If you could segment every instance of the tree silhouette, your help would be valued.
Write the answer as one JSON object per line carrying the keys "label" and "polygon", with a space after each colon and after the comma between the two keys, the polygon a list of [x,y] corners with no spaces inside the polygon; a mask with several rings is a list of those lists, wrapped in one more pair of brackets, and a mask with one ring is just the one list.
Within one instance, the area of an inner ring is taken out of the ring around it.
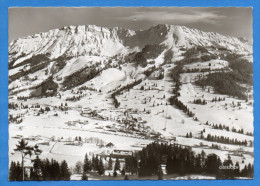
{"label": "tree silhouette", "polygon": [[120,170],[120,163],[118,157],[116,160],[114,169],[116,170]]}
{"label": "tree silhouette", "polygon": [[86,180],[84,181],[88,180],[88,177],[86,173],[84,171],[81,178],[81,180]]}
{"label": "tree silhouette", "polygon": [[108,164],[108,170],[112,170],[112,158],[110,156]]}
{"label": "tree silhouette", "polygon": [[22,181],[22,170],[20,166],[20,163],[18,162],[16,163],[12,161],[10,166],[9,173],[9,181]]}
{"label": "tree silhouette", "polygon": [[100,175],[104,174],[105,171],[102,159],[100,157],[98,165],[98,174]]}
{"label": "tree silhouette", "polygon": [[16,146],[16,150],[15,148],[14,151],[18,151],[21,152],[22,160],[22,180],[24,180],[24,158],[29,155],[31,157],[33,154],[38,155],[42,152],[38,147],[38,145],[33,146],[29,146],[27,142],[23,139],[21,139]]}
{"label": "tree silhouette", "polygon": [[88,156],[87,153],[86,153],[84,161],[83,170],[83,172],[87,172],[91,170],[91,163],[89,159],[88,160]]}
{"label": "tree silhouette", "polygon": [[122,176],[125,176],[125,170],[124,167],[121,171]]}
{"label": "tree silhouette", "polygon": [[60,167],[61,175],[61,180],[70,180],[70,176],[71,174],[69,170],[67,162],[64,160],[63,160]]}
{"label": "tree silhouette", "polygon": [[78,163],[77,161],[74,169],[74,173],[78,174],[82,173],[82,169],[83,165],[81,161],[78,161]]}
{"label": "tree silhouette", "polygon": [[113,175],[115,178],[117,176],[117,172],[115,168],[114,170]]}
{"label": "tree silhouette", "polygon": [[33,167],[33,172],[31,172],[31,179],[34,180],[40,180],[41,176],[42,161],[41,160],[38,155],[37,157],[36,155],[36,159],[32,161],[34,162]]}

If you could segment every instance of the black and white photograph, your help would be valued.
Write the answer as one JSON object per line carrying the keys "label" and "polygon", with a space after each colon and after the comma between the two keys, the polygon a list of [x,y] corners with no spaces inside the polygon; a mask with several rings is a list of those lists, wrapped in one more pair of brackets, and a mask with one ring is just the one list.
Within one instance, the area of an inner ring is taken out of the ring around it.
{"label": "black and white photograph", "polygon": [[8,9],[8,51],[8,61],[9,157],[9,181],[86,180],[177,180],[254,179],[254,157],[253,43],[253,7],[75,7],[13,7]]}

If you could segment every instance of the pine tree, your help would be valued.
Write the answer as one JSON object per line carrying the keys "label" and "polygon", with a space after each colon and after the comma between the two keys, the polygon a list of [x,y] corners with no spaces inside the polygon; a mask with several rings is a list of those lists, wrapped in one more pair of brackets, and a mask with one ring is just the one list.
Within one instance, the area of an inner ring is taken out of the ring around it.
{"label": "pine tree", "polygon": [[207,156],[206,163],[206,169],[207,173],[212,174],[216,174],[218,172],[220,164],[220,160],[219,157],[215,154],[210,154]]}
{"label": "pine tree", "polygon": [[91,163],[89,159],[88,160],[88,156],[86,152],[83,166],[83,172],[85,173],[90,171],[91,169]]}
{"label": "pine tree", "polygon": [[137,171],[137,166],[138,168],[137,163],[138,165],[137,160],[137,158],[133,156],[131,157],[129,157],[125,158],[125,167],[124,167],[126,172],[131,172],[131,174],[136,173]]}
{"label": "pine tree", "polygon": [[92,158],[92,163],[91,161],[92,170],[95,170],[96,165],[95,164],[95,157],[93,153]]}
{"label": "pine tree", "polygon": [[84,181],[88,180],[88,177],[85,171],[84,173],[83,171],[82,175],[81,180],[86,180]]}
{"label": "pine tree", "polygon": [[100,175],[104,174],[104,170],[105,171],[102,159],[100,157],[99,161],[98,165],[99,163],[98,168],[98,174]]}
{"label": "pine tree", "polygon": [[72,174],[70,174],[67,162],[64,160],[63,160],[61,164],[61,171],[60,169],[61,175],[61,180],[70,180],[70,175]]}
{"label": "pine tree", "polygon": [[125,176],[125,169],[124,167],[121,171],[122,176]]}
{"label": "pine tree", "polygon": [[50,167],[47,167],[48,172],[49,176],[49,180],[64,180],[63,172],[61,172],[61,167],[58,161],[57,161],[53,159],[52,158],[49,166]]}
{"label": "pine tree", "polygon": [[22,179],[23,181],[25,177],[24,170],[24,159],[28,154],[31,158],[31,156],[33,153],[35,154],[38,154],[42,152],[43,151],[39,150],[37,145],[36,144],[33,148],[33,146],[29,146],[27,142],[23,139],[21,139],[16,146],[16,150],[15,148],[14,151],[18,151],[21,152],[22,160]]}
{"label": "pine tree", "polygon": [[[233,169],[224,169],[223,172],[224,175],[222,176],[226,179],[233,179],[234,177],[234,173]],[[227,166],[228,167],[233,165],[233,163],[231,159],[230,155],[228,155],[228,159],[223,162],[223,166]]]}
{"label": "pine tree", "polygon": [[235,165],[236,169],[234,169],[234,175],[235,177],[239,177],[240,175],[240,169],[239,162],[235,162],[237,163]]}
{"label": "pine tree", "polygon": [[50,162],[49,159],[46,159],[42,161],[42,167],[41,165],[42,173],[42,179],[45,180],[50,180],[50,174],[49,170],[50,166]]}
{"label": "pine tree", "polygon": [[195,159],[195,172],[197,173],[201,173],[202,169],[201,155],[199,154],[198,154]]}
{"label": "pine tree", "polygon": [[185,171],[185,167],[184,160],[182,159],[180,159],[179,166],[179,170],[178,170],[180,175],[184,175]]}
{"label": "pine tree", "polygon": [[39,159],[39,155],[38,157],[37,155],[35,160],[33,160],[33,176],[31,176],[32,178],[30,179],[35,180],[41,180],[42,170],[42,162],[40,158]]}
{"label": "pine tree", "polygon": [[108,170],[112,170],[113,164],[112,166],[113,162],[112,164],[112,158],[110,156],[108,164]]}
{"label": "pine tree", "polygon": [[246,164],[243,169],[241,171],[241,176],[243,177],[247,177],[248,175],[248,169]]}
{"label": "pine tree", "polygon": [[113,169],[117,170],[120,170],[120,163],[118,158],[117,157],[115,164],[115,168]]}
{"label": "pine tree", "polygon": [[30,176],[29,180],[34,180],[35,176],[35,173],[32,167],[30,169]]}
{"label": "pine tree", "polygon": [[94,170],[97,171],[99,170],[99,160],[97,155],[94,159]]}
{"label": "pine tree", "polygon": [[17,171],[17,167],[15,162],[11,161],[10,167],[9,170],[9,181],[16,181],[17,177],[15,176],[17,176],[17,172],[15,171]]}
{"label": "pine tree", "polygon": [[252,178],[254,177],[254,166],[249,163],[247,167],[247,177]]}
{"label": "pine tree", "polygon": [[19,162],[16,163],[15,174],[15,181],[23,181],[24,180],[22,167],[21,166]]}

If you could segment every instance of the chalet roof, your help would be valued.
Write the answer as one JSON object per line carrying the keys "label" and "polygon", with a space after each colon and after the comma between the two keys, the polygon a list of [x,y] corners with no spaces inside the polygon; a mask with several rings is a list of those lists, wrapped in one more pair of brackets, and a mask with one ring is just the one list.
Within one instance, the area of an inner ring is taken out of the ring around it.
{"label": "chalet roof", "polygon": [[114,145],[114,144],[110,142],[105,146],[109,147],[113,147]]}

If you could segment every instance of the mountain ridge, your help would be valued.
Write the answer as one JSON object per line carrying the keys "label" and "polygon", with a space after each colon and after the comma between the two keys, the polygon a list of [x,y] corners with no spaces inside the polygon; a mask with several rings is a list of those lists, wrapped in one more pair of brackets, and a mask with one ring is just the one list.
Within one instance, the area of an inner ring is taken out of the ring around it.
{"label": "mountain ridge", "polygon": [[[135,31],[118,27],[101,27],[93,25],[69,26],[40,33],[13,41],[9,45],[9,89],[14,94],[24,91],[24,95],[30,95],[35,94],[26,90],[31,90],[41,86],[45,86],[46,81],[57,84],[60,90],[69,89],[73,79],[73,86],[78,86],[83,85],[100,75],[104,71],[110,71],[111,68],[116,68],[118,74],[124,73],[129,75],[124,76],[127,80],[126,82],[134,82],[149,76],[153,72],[159,76],[162,72],[159,67],[169,62],[169,64],[186,57],[184,56],[192,54],[194,59],[190,58],[189,60],[204,60],[216,59],[227,54],[239,54],[250,59],[252,55],[252,47],[248,42],[241,39],[210,32],[205,32],[195,29],[190,29],[184,26],[158,24],[147,29]],[[108,88],[99,85],[108,92],[117,88],[114,85]],[[116,85],[121,84],[120,80],[116,80]]]}
{"label": "mountain ridge", "polygon": [[111,56],[119,54],[120,55],[124,55],[128,53],[139,51],[147,44],[153,44],[160,45],[164,44],[169,48],[179,48],[183,47],[190,48],[196,46],[204,46],[208,47],[210,46],[218,48],[223,47],[235,52],[245,52],[252,53],[252,46],[247,42],[236,37],[226,36],[217,33],[209,32],[204,32],[197,29],[191,29],[184,26],[162,24],[158,24],[145,30],[138,30],[136,31],[119,27],[103,27],[92,25],[67,26],[60,29],[53,29],[47,32],[42,32],[15,40],[9,43],[9,59],[18,58],[24,54],[23,58],[29,55],[37,55],[50,53],[50,58],[53,59],[65,54],[66,56],[71,57],[94,55]]}

